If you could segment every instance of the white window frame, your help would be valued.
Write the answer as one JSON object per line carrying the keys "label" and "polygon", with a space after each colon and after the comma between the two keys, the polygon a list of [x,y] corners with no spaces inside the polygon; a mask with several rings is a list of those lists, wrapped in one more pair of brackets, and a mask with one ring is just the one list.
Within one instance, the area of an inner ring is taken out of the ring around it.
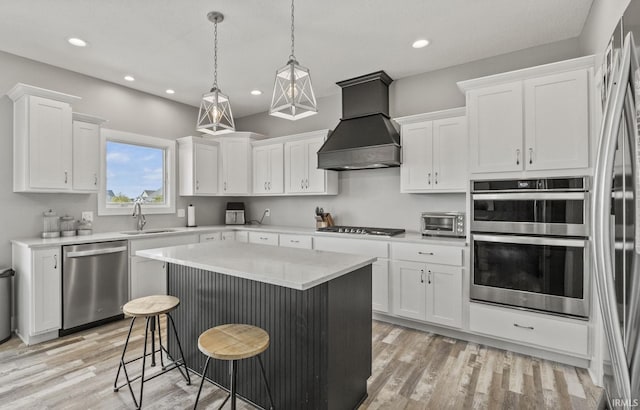
{"label": "white window frame", "polygon": [[139,145],[162,149],[165,151],[164,165],[165,203],[160,205],[150,204],[143,204],[143,214],[172,214],[176,212],[176,166],[175,141],[161,138],[115,130],[102,128],[100,138],[100,184],[97,197],[98,203],[98,216],[115,215],[131,215],[133,211],[133,203],[115,205],[106,203],[106,142],[110,141],[128,144]]}

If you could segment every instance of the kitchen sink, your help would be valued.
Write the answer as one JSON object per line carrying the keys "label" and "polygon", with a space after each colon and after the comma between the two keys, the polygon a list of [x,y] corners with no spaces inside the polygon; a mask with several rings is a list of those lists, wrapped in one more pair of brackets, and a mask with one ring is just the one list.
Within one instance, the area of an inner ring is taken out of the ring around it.
{"label": "kitchen sink", "polygon": [[132,231],[125,231],[121,232],[122,234],[129,235],[136,235],[153,234],[162,233],[175,232],[175,229],[149,229],[151,230],[147,230],[137,231],[138,230]]}

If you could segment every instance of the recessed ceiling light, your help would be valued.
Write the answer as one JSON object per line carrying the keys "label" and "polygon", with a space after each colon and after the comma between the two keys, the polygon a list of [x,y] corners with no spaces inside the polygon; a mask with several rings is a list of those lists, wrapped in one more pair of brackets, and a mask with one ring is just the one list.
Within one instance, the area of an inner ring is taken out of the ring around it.
{"label": "recessed ceiling light", "polygon": [[67,41],[72,45],[78,47],[83,47],[87,46],[87,42],[79,38],[78,38],[72,37],[74,38],[69,38]]}
{"label": "recessed ceiling light", "polygon": [[123,78],[127,81],[131,82],[135,81],[135,78],[134,77],[130,75],[127,75]]}
{"label": "recessed ceiling light", "polygon": [[422,48],[423,48],[429,45],[429,40],[424,39],[420,39],[413,42],[412,47],[417,49]]}
{"label": "recessed ceiling light", "polygon": [[165,92],[168,94],[175,94],[175,91],[172,89],[167,89]]}
{"label": "recessed ceiling light", "polygon": [[258,96],[262,94],[262,91],[255,89],[250,92],[252,94],[250,95]]}

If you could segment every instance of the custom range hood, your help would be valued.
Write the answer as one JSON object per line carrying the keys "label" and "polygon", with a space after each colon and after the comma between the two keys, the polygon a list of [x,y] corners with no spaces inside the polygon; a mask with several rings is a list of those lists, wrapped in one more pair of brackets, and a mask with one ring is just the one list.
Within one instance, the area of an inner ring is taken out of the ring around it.
{"label": "custom range hood", "polygon": [[391,167],[397,167],[401,164],[400,149],[400,136],[392,124],[389,117],[389,103],[388,86],[393,81],[383,70],[373,73],[336,83],[342,88],[342,119],[318,152],[318,168],[332,170],[346,170]]}

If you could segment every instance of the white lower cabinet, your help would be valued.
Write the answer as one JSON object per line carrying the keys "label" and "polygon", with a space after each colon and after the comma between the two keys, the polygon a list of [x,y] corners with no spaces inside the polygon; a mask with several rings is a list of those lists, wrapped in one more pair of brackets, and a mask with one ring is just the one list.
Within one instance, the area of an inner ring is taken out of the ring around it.
{"label": "white lower cabinet", "polygon": [[464,270],[463,265],[463,247],[413,243],[391,243],[392,273],[393,314],[404,317],[456,328],[460,328],[462,324],[462,283]]}
{"label": "white lower cabinet", "polygon": [[234,240],[238,242],[242,242],[247,243],[249,242],[249,232],[247,231],[236,231],[235,234]]}
{"label": "white lower cabinet", "polygon": [[312,237],[306,235],[284,234],[280,234],[279,241],[279,246],[283,247],[287,247],[305,249],[312,249]]}
{"label": "white lower cabinet", "polygon": [[57,246],[46,248],[30,248],[13,244],[12,249],[12,267],[16,273],[14,280],[15,288],[15,314],[16,332],[26,345],[38,343],[56,338],[62,322],[61,305],[61,283],[62,277],[61,248]]}
{"label": "white lower cabinet", "polygon": [[276,233],[254,232],[249,232],[248,239],[249,243],[269,245],[274,246],[278,246],[279,242],[279,235]]}
{"label": "white lower cabinet", "polygon": [[389,313],[389,263],[388,259],[379,259],[374,263],[372,265],[372,310],[384,313]]}
{"label": "white lower cabinet", "polygon": [[581,320],[551,316],[539,313],[518,310],[483,304],[471,303],[469,321],[470,331],[492,337],[552,350],[567,354],[587,357],[589,352],[588,345],[589,323]]}
{"label": "white lower cabinet", "polygon": [[210,233],[200,234],[199,239],[200,242],[218,242],[222,240],[222,236],[220,232],[212,232]]}
{"label": "white lower cabinet", "polygon": [[141,257],[135,256],[135,252],[139,250],[181,245],[196,243],[200,241],[199,235],[195,234],[179,235],[156,238],[151,238],[130,240],[129,247],[130,252],[129,273],[130,286],[129,291],[130,296],[129,299],[133,299],[156,294],[167,294],[167,272],[166,263],[159,261]]}
{"label": "white lower cabinet", "polygon": [[132,256],[130,262],[131,267],[130,288],[130,299],[134,299],[152,295],[167,295],[167,279],[166,262],[154,260],[137,256]]}
{"label": "white lower cabinet", "polygon": [[234,231],[224,231],[226,232],[221,232],[220,237],[221,240],[224,241],[236,241],[236,232]]}

